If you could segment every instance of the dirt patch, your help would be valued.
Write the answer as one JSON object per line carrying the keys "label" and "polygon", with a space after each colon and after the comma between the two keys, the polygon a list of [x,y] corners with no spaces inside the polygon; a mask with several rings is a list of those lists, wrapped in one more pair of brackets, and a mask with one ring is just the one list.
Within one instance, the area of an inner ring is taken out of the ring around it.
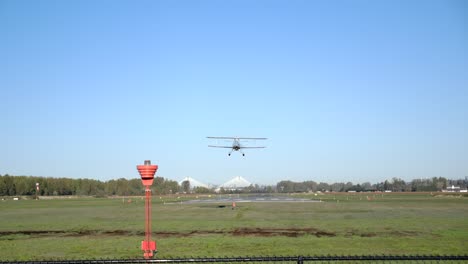
{"label": "dirt patch", "polygon": [[393,236],[405,237],[416,236],[420,234],[419,232],[413,231],[402,231],[404,230],[399,231],[395,230],[397,231],[392,231],[389,233]]}
{"label": "dirt patch", "polygon": [[346,237],[358,236],[361,237],[387,237],[391,236],[394,237],[410,237],[419,235],[421,234],[415,231],[398,231],[392,230],[381,232],[376,233],[374,232],[361,232],[357,230],[350,230],[352,231],[348,231],[343,235]]}
{"label": "dirt patch", "polygon": [[[319,237],[333,237],[337,235],[334,233],[312,228],[305,228],[301,229],[297,228],[290,228],[286,229],[276,228],[238,228],[233,230],[198,230],[187,232],[163,232],[152,232],[157,237],[187,237],[201,235],[211,235],[215,234],[220,235],[247,236],[255,236],[264,237],[279,236],[296,237],[306,235],[311,235]],[[76,231],[70,230],[42,230],[27,230],[23,231],[0,231],[0,236],[21,235],[26,235],[36,237],[50,236],[51,237],[61,236],[70,237],[93,236],[143,236],[145,232],[139,232],[123,230],[111,230],[107,231],[91,230],[80,230]]]}
{"label": "dirt patch", "polygon": [[[298,237],[308,235],[319,237],[334,237],[340,235],[339,234],[314,228],[237,228],[232,230],[196,230],[187,232],[167,231],[161,231],[153,232],[154,237],[163,237],[161,238],[176,237],[185,237],[209,235],[220,235],[243,236],[266,237],[280,236],[291,237]],[[0,238],[15,235],[25,235],[29,237],[73,237],[92,236],[96,237],[113,236],[144,236],[144,231],[108,230],[104,231],[100,230],[84,230],[35,230],[13,231],[0,231]],[[363,237],[377,237],[381,236],[406,237],[416,236],[420,234],[414,231],[392,230],[377,233],[371,232],[361,232],[358,230],[350,230],[341,235],[348,237],[356,236]],[[10,237],[9,239],[14,239]]]}
{"label": "dirt patch", "polygon": [[[63,236],[68,237],[93,236],[114,236],[131,235],[135,235],[138,233],[124,230],[103,231],[95,230],[77,230],[79,231],[71,230],[25,230],[23,231],[0,231],[0,236],[22,235],[26,235],[36,237],[50,236],[51,237]],[[140,233],[144,235],[144,232],[137,232]]]}
{"label": "dirt patch", "polygon": [[0,236],[15,235],[57,235],[68,233],[67,232],[58,230],[52,230],[44,231],[38,230],[26,230],[24,231],[2,231],[0,232]]}
{"label": "dirt patch", "polygon": [[325,236],[330,237],[336,236],[335,233],[325,231],[312,228],[289,228],[285,229],[277,228],[239,228],[232,231],[232,235],[239,236],[263,236],[267,237],[272,236],[279,236],[296,237],[306,235],[313,235],[319,237]]}
{"label": "dirt patch", "polygon": [[376,233],[368,232],[360,232],[356,230],[352,230],[345,233],[345,237],[359,236],[360,237],[374,237],[378,235]]}
{"label": "dirt patch", "polygon": [[197,231],[185,232],[155,232],[155,235],[161,237],[187,237],[199,235],[203,235],[220,234],[224,234],[227,232],[221,231],[212,230],[208,231],[198,230]]}

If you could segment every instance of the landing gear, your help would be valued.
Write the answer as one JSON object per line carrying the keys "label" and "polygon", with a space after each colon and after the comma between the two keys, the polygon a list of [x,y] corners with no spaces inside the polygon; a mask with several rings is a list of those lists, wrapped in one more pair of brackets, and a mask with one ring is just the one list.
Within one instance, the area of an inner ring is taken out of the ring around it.
{"label": "landing gear", "polygon": [[244,152],[243,154],[242,152],[242,156],[245,156]]}
{"label": "landing gear", "polygon": [[230,154],[232,153],[228,153],[228,156],[232,155]]}

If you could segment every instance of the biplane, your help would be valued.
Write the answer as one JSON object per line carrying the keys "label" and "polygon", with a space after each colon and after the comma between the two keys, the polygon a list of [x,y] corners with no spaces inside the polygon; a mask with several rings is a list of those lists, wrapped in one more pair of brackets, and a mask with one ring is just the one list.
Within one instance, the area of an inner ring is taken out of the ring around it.
{"label": "biplane", "polygon": [[230,148],[231,150],[228,154],[229,157],[233,151],[238,151],[243,154],[241,155],[244,156],[246,155],[242,151],[242,149],[252,149],[265,148],[265,146],[246,146],[242,144],[241,143],[241,142],[253,140],[265,140],[268,138],[261,138],[241,137],[207,137],[208,139],[225,140],[232,140],[232,145],[230,146],[210,145],[208,145],[208,147],[219,148]]}

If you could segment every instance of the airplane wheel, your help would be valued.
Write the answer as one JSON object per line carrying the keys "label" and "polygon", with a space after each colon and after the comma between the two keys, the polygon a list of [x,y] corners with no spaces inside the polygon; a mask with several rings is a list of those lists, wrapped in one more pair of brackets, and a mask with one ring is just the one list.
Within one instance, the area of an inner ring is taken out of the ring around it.
{"label": "airplane wheel", "polygon": [[228,154],[229,157],[231,154]]}
{"label": "airplane wheel", "polygon": [[245,156],[245,154],[241,154],[244,156]]}

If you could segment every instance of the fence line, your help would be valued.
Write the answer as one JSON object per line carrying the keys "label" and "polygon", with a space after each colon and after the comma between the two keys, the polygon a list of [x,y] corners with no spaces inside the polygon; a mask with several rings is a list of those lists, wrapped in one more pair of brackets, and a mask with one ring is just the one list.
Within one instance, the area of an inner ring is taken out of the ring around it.
{"label": "fence line", "polygon": [[0,261],[0,264],[143,264],[152,263],[156,264],[175,263],[229,263],[246,262],[250,263],[261,262],[295,262],[298,264],[302,264],[305,262],[374,262],[386,261],[399,262],[409,261],[413,262],[440,261],[464,261],[468,260],[468,255],[366,255],[359,256],[269,256],[247,257],[220,257],[212,258],[208,257],[186,258],[151,259],[110,259],[74,260],[54,260],[32,261]]}

